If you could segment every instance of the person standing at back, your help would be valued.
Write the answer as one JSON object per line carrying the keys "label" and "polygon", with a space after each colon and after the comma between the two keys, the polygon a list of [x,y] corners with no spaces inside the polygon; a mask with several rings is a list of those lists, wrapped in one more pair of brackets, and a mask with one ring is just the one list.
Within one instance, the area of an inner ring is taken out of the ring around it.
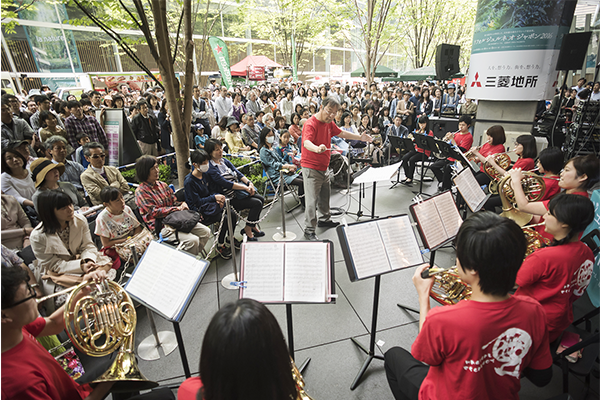
{"label": "person standing at back", "polygon": [[138,141],[142,154],[147,155],[157,156],[161,148],[158,121],[154,115],[154,113],[149,113],[148,103],[144,100],[140,100],[137,104],[139,112],[137,115],[132,118],[131,125],[134,134]]}

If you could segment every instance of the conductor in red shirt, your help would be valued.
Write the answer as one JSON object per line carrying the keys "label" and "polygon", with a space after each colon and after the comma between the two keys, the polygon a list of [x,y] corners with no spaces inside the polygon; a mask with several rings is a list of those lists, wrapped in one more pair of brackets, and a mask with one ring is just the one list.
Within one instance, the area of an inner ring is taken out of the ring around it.
{"label": "conductor in red shirt", "polygon": [[521,378],[526,377],[537,386],[544,386],[550,382],[552,375],[552,362],[545,313],[540,303],[533,298],[507,294],[513,287],[526,250],[526,241],[520,227],[513,221],[489,212],[481,212],[472,215],[462,224],[456,238],[457,270],[461,280],[471,286],[472,294],[469,300],[462,300],[456,304],[430,309],[429,294],[435,279],[423,279],[420,274],[428,265],[417,268],[413,277],[420,304],[419,333],[409,352],[399,347],[394,347],[385,353],[385,367],[389,385],[396,399],[443,400],[518,399]]}
{"label": "conductor in red shirt", "polygon": [[[372,137],[367,134],[357,135],[340,129],[334,122],[334,117],[341,106],[337,99],[330,96],[323,100],[319,111],[304,124],[302,135],[302,144],[303,148],[301,162],[305,191],[305,238],[309,240],[318,240],[315,231],[316,227],[329,228],[337,226],[339,223],[331,220],[329,200],[330,200],[330,176],[328,169],[331,153],[331,138],[336,135],[346,139],[372,142]],[[317,207],[320,213],[317,224]]]}

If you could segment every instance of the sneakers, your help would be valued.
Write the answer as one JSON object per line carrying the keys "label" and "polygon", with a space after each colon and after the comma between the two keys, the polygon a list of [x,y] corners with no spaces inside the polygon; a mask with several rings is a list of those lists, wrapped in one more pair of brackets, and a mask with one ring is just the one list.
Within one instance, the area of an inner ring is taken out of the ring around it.
{"label": "sneakers", "polygon": [[223,259],[228,260],[232,258],[232,254],[230,249],[226,245],[222,244],[224,245],[217,245],[216,251]]}
{"label": "sneakers", "polygon": [[304,234],[304,238],[307,240],[312,241],[318,241],[319,239],[314,232],[310,233],[309,232],[305,232]]}
{"label": "sneakers", "polygon": [[329,221],[318,221],[318,222],[317,226],[323,228],[332,228],[336,227],[340,224],[339,222],[335,222],[331,220],[327,220]]}

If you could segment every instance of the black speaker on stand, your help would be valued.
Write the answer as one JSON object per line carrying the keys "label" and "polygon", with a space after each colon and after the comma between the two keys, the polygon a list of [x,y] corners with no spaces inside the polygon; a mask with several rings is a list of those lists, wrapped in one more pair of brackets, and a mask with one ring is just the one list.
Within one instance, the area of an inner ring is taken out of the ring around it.
{"label": "black speaker on stand", "polygon": [[436,77],[440,80],[448,80],[453,75],[460,72],[459,62],[460,50],[460,46],[447,44],[441,44],[437,46],[436,53]]}

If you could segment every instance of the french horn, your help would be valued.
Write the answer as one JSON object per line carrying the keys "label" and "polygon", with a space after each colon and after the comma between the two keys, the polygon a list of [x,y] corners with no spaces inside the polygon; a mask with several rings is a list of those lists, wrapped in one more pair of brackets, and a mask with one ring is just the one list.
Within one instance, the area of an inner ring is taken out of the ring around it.
{"label": "french horn", "polygon": [[[522,227],[528,224],[531,220],[533,215],[519,211],[516,207],[516,201],[513,189],[511,185],[511,177],[508,173],[500,181],[498,185],[499,193],[502,203],[502,211],[501,216],[514,220],[518,225]],[[542,199],[546,190],[545,183],[542,177],[530,172],[523,171],[524,178],[521,182],[523,190],[528,202],[534,202]]]}
{"label": "french horn", "polygon": [[296,385],[298,394],[296,400],[315,400],[307,394],[304,388],[305,384],[303,378],[294,361],[290,355],[291,368],[292,376]]}
{"label": "french horn", "polygon": [[536,250],[540,248],[544,247],[550,244],[550,240],[539,233],[533,229],[525,227],[522,228],[524,234],[527,241],[527,247],[526,251],[525,258],[530,255]]}
{"label": "french horn", "polygon": [[[502,177],[500,173],[495,169],[493,165],[486,161],[483,167],[485,172],[491,179],[489,186],[489,192],[494,194],[498,194],[499,182]],[[494,160],[498,166],[505,170],[507,170],[510,166],[511,160],[507,153],[498,153],[493,155]]]}
{"label": "french horn", "polygon": [[115,282],[106,280],[100,283],[89,281],[42,298],[36,299],[38,303],[63,294],[71,293],[65,304],[64,317],[66,332],[73,345],[82,352],[93,357],[101,357],[118,350],[115,360],[109,369],[96,380],[90,383],[113,382],[111,392],[135,391],[151,389],[159,383],[147,380],[139,370],[134,352],[134,333],[137,322],[137,318],[134,304],[125,290]]}
{"label": "french horn", "polygon": [[442,305],[452,305],[457,303],[462,300],[469,299],[472,293],[471,287],[466,283],[462,281],[457,273],[457,267],[455,266],[447,270],[444,270],[436,274],[434,283],[432,288],[430,291],[430,297]]}

